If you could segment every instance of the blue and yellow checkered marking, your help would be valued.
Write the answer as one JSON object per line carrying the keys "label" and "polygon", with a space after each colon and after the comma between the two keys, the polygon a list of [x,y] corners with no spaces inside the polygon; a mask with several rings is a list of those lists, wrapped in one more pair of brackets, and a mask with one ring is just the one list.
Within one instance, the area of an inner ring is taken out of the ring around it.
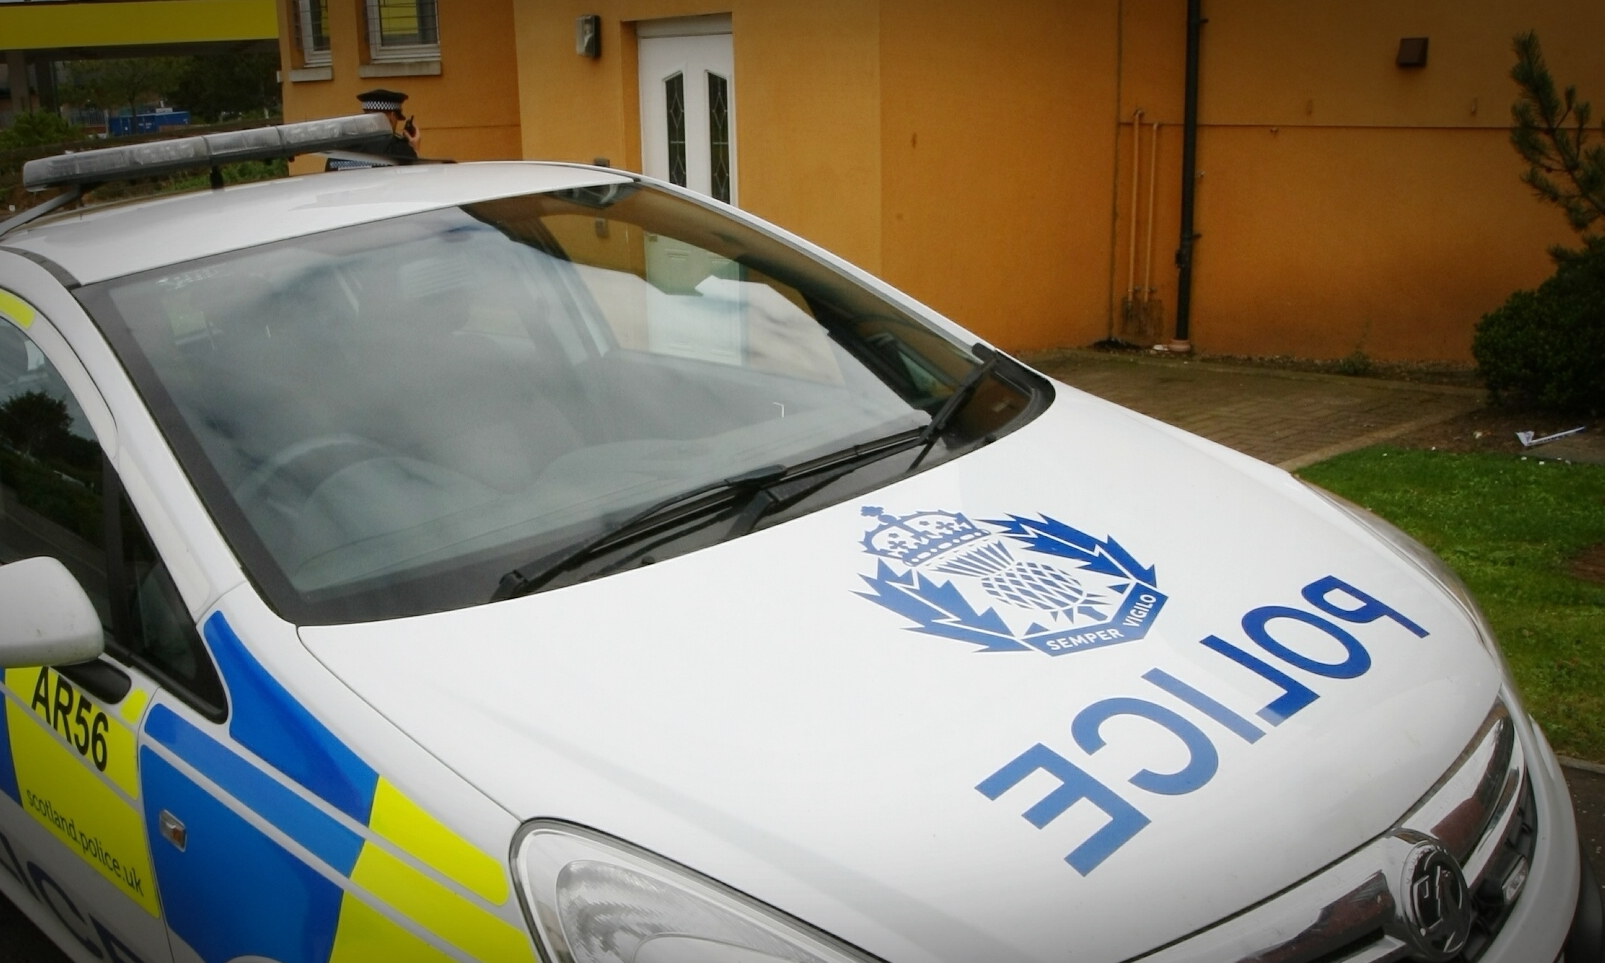
{"label": "blue and yellow checkered marking", "polygon": [[20,789],[17,782],[15,768],[12,756],[8,718],[9,714],[4,705],[5,701],[3,694],[0,694],[0,791],[21,805]]}
{"label": "blue and yellow checkered marking", "polygon": [[177,715],[165,706],[155,707],[146,723],[146,733],[152,740],[164,746],[244,806],[262,816],[340,874],[349,876],[364,845],[362,837]]}
{"label": "blue and yellow checkered marking", "polygon": [[[139,802],[135,728],[114,705],[106,704],[49,667],[10,668],[4,671],[4,694],[0,694],[0,730],[4,735],[4,750],[0,754],[0,787],[23,807],[25,812],[152,917],[161,914]],[[137,688],[122,701],[149,696]]]}
{"label": "blue and yellow checkered marking", "polygon": [[[156,871],[168,926],[209,963],[222,963],[249,954],[288,963],[325,963],[329,958],[339,917],[341,887],[266,835],[147,746],[140,753],[146,796],[146,826],[153,840]],[[186,847],[182,852],[161,840],[158,823],[160,809],[182,814],[186,830]]]}
{"label": "blue and yellow checkered marking", "polygon": [[238,743],[357,822],[368,822],[379,775],[335,736],[270,675],[248,651],[220,612],[204,623],[204,634],[228,687],[231,706],[229,733]]}
{"label": "blue and yellow checkered marking", "polygon": [[382,959],[466,959],[534,963],[533,950],[525,930],[496,912],[510,897],[505,865],[464,840],[373,770],[269,676],[218,614],[203,626],[232,697],[228,735],[258,760],[248,758],[163,706],[151,710],[144,729],[152,744],[141,751],[147,828],[155,838],[160,809],[186,813],[187,849],[157,845],[156,866],[169,924],[209,963],[255,954],[291,963],[353,963]]}

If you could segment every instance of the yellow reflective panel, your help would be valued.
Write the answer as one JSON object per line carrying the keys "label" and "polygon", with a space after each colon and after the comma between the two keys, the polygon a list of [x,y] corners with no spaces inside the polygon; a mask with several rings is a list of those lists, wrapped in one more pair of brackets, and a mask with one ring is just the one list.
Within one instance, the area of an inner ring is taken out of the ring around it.
{"label": "yellow reflective panel", "polygon": [[102,773],[131,797],[138,798],[137,750],[134,732],[115,710],[106,707],[60,674],[47,668],[30,667],[6,670],[5,683],[29,709],[35,724],[57,731],[83,764]]}
{"label": "yellow reflective panel", "polygon": [[381,775],[378,782],[369,823],[372,830],[437,871],[498,906],[508,898],[508,883],[502,863],[474,847],[417,805]]}
{"label": "yellow reflective panel", "polygon": [[20,327],[25,330],[30,328],[36,316],[36,312],[31,305],[14,295],[4,290],[0,290],[0,313],[12,320]]}
{"label": "yellow reflective panel", "polygon": [[402,961],[422,963],[452,963],[453,958],[402,927],[350,892],[343,895],[334,944],[328,963],[377,963],[381,961]]}
{"label": "yellow reflective panel", "polygon": [[464,951],[487,963],[535,963],[533,948],[525,931],[483,909],[420,872],[370,841],[365,844],[351,876],[353,881],[400,912]]}
{"label": "yellow reflective panel", "polygon": [[122,717],[131,726],[136,728],[149,701],[150,693],[140,689],[133,689],[124,699],[120,706],[120,713]]}
{"label": "yellow reflective panel", "polygon": [[[159,916],[156,887],[141,812],[99,776],[92,761],[59,741],[34,712],[9,699],[6,708],[13,760],[23,805],[36,820],[151,915]],[[133,740],[107,744],[107,755],[127,753],[127,759],[117,761],[116,768],[134,771]],[[18,670],[7,671],[8,688]],[[25,670],[49,678],[53,673]]]}

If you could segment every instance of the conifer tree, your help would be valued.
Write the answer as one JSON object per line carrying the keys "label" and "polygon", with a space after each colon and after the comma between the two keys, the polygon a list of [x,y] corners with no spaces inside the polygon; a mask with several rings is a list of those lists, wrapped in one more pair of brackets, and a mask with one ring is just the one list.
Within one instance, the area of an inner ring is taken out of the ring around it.
{"label": "conifer tree", "polygon": [[1511,143],[1529,166],[1521,177],[1539,197],[1559,206],[1583,242],[1581,250],[1552,247],[1557,272],[1534,290],[1517,291],[1500,307],[1486,314],[1477,326],[1471,350],[1492,397],[1515,399],[1556,411],[1605,414],[1605,292],[1605,172],[1605,125],[1591,129],[1591,105],[1577,98],[1575,86],[1558,92],[1535,35],[1529,32],[1514,38],[1517,61],[1510,74],[1521,92],[1512,109]]}
{"label": "conifer tree", "polygon": [[1510,74],[1520,89],[1520,96],[1512,108],[1513,122],[1510,138],[1513,145],[1529,166],[1522,178],[1539,197],[1561,207],[1571,225],[1587,243],[1599,240],[1595,228],[1605,220],[1605,127],[1603,122],[1597,134],[1590,126],[1591,105],[1578,99],[1575,85],[1559,92],[1546,64],[1536,34],[1528,31],[1514,39],[1517,61]]}

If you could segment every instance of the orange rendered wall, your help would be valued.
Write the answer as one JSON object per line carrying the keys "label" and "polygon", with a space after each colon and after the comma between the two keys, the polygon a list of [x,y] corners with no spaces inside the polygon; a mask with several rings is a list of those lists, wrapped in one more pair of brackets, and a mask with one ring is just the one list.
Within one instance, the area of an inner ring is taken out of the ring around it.
{"label": "orange rendered wall", "polygon": [[881,0],[884,275],[890,280],[986,338],[1012,349],[1089,343],[1105,336],[1109,279],[1116,82],[1116,4],[1048,0],[998,0],[984,5],[962,0]]}
{"label": "orange rendered wall", "polygon": [[[999,0],[983,6],[961,0],[514,0],[523,155],[640,165],[633,22],[650,18],[730,12],[735,32],[738,162],[742,205],[855,260],[990,338],[1015,348],[1087,343],[1122,331],[1122,304],[1135,286],[1158,303],[1169,340],[1176,298],[1186,0]],[[1310,0],[1205,0],[1191,342],[1206,352],[1466,360],[1476,320],[1516,289],[1535,285],[1551,272],[1546,247],[1576,241],[1558,211],[1531,198],[1508,140],[1512,36],[1536,28],[1557,78],[1605,108],[1605,59],[1592,55],[1605,29],[1605,7],[1596,0]],[[587,12],[603,15],[603,57],[595,62],[573,55],[573,19]],[[1394,65],[1399,39],[1430,37],[1428,66],[1411,70]],[[1132,116],[1141,108],[1143,127],[1134,207]]]}
{"label": "orange rendered wall", "polygon": [[[716,9],[687,0],[627,0],[568,4],[515,0],[525,156],[589,161],[604,156],[616,165],[639,170],[640,146],[633,23],[637,20],[730,11],[736,62],[738,174],[741,205],[885,277],[957,320],[1013,348],[1088,342],[1102,336],[1107,300],[1115,57],[1113,5],[1009,0],[984,10],[962,0],[795,0],[736,0]],[[593,62],[573,55],[573,19],[586,12],[603,16],[603,57]],[[1103,137],[1085,137],[1087,126],[1104,128]]]}
{"label": "orange rendered wall", "polygon": [[[1201,86],[1192,343],[1200,350],[1221,353],[1339,357],[1358,350],[1376,358],[1468,360],[1473,326],[1517,288],[1535,286],[1552,271],[1546,247],[1576,241],[1557,209],[1532,199],[1506,135],[1516,87],[1508,78],[1513,35],[1536,28],[1557,81],[1605,103],[1605,61],[1592,54],[1605,27],[1605,7],[1591,0],[1430,0],[1403,5],[1387,0],[1288,4],[1279,0],[1205,0]],[[1173,317],[1176,273],[1172,259],[1178,243],[1185,1],[1129,0],[1125,4],[1116,270],[1110,298],[1116,316],[1129,284],[1131,113],[1142,106],[1145,123],[1162,120],[1153,274],[1168,322]],[[1403,70],[1393,63],[1400,37],[1429,36],[1428,66]],[[1137,214],[1139,277],[1142,271],[1148,160],[1144,156]]]}
{"label": "orange rendered wall", "polygon": [[[408,93],[405,109],[423,132],[422,155],[462,160],[515,159],[520,156],[517,69],[514,44],[511,0],[439,0],[440,75],[359,77],[366,45],[361,0],[330,0],[328,7],[333,79],[325,81],[291,81],[289,68],[300,66],[288,20],[291,2],[279,3],[281,63],[286,64],[282,84],[285,120],[289,122],[361,112],[356,94],[379,87]],[[322,161],[303,157],[291,166],[296,173],[322,169]]]}
{"label": "orange rendered wall", "polygon": [[1517,288],[1534,286],[1554,270],[1545,249],[1571,237],[1558,212],[1536,203],[1517,179],[1520,167],[1503,130],[1287,127],[1274,134],[1262,127],[1212,128],[1200,158],[1207,175],[1200,188],[1199,229],[1194,340],[1201,349],[1218,353],[1339,357],[1358,351],[1375,358],[1468,360],[1473,326]]}
{"label": "orange rendered wall", "polygon": [[[641,157],[634,22],[728,11],[733,21],[738,194],[741,206],[874,271],[880,269],[880,96],[876,2],[860,0],[737,0],[714,6],[698,0],[514,0],[525,157],[589,162],[604,156],[615,166],[639,171]],[[603,17],[602,55],[594,61],[574,54],[574,19],[593,12]]]}

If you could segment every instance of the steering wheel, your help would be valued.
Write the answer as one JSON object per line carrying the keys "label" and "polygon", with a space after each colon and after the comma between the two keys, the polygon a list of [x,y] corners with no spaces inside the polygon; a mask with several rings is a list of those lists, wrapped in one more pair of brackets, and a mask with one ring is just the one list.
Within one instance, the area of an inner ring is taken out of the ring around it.
{"label": "steering wheel", "polygon": [[362,461],[394,455],[392,450],[376,442],[352,434],[339,433],[315,436],[292,443],[274,453],[232,492],[243,509],[260,502],[281,507],[292,501],[298,508],[310,496],[320,483],[347,467]]}

